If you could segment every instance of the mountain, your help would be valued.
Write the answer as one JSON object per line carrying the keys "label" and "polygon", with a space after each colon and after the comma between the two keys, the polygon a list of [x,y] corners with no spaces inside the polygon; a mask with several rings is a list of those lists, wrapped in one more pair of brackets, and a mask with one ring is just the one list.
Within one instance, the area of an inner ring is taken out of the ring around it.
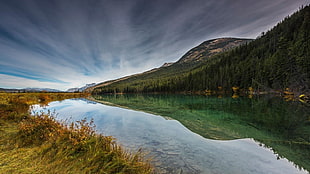
{"label": "mountain", "polygon": [[261,91],[274,92],[287,90],[296,94],[310,93],[310,10],[310,6],[306,6],[277,24],[275,27],[266,33],[263,33],[261,37],[247,44],[227,52],[214,56],[213,61],[209,61],[189,73],[174,85],[178,90],[193,91],[206,90],[204,89],[216,90],[220,87],[225,90],[231,90],[232,87],[238,87],[246,90],[250,87],[258,92]]}
{"label": "mountain", "polygon": [[243,90],[253,89],[257,92],[264,91],[270,92],[285,91],[294,92],[295,94],[310,93],[310,6],[308,5],[282,21],[269,31],[264,33],[254,41],[244,40],[243,42],[238,39],[228,38],[224,38],[207,41],[189,51],[178,61],[169,66],[164,66],[141,74],[130,76],[98,85],[94,87],[93,93],[120,93],[143,92],[171,92],[194,91],[216,90],[221,89],[227,91],[231,91],[232,87]]}
{"label": "mountain", "polygon": [[64,91],[57,90],[57,89],[43,88],[32,88],[16,89],[10,89],[0,88],[0,92],[3,92],[1,91],[6,92],[14,93],[23,92],[62,92]]}
{"label": "mountain", "polygon": [[79,90],[79,88],[70,88],[65,92],[78,92]]}
{"label": "mountain", "polygon": [[[167,78],[171,76],[180,75],[184,73],[189,71],[195,67],[202,64],[214,55],[220,53],[249,42],[251,41],[251,39],[229,38],[221,38],[217,39],[206,41],[194,48],[189,51],[176,62],[174,63],[164,63],[161,67],[150,70],[145,72],[124,77],[114,80],[112,80],[97,84],[97,85],[87,89],[87,91],[92,91],[96,88],[100,88],[118,84],[126,84],[128,87],[132,83],[140,83],[140,81],[149,80],[147,79],[158,80],[163,78]],[[128,90],[125,92],[129,92]]]}
{"label": "mountain", "polygon": [[24,90],[26,92],[63,92],[61,90],[46,88],[23,88],[25,89],[21,89]]}
{"label": "mountain", "polygon": [[228,50],[248,42],[252,40],[250,39],[246,39],[226,38],[217,38],[219,39],[214,39],[203,42],[203,43],[187,52],[184,56],[182,56],[180,60],[176,62],[176,64],[191,63],[201,62],[214,55]]}
{"label": "mountain", "polygon": [[3,92],[16,93],[24,91],[21,89],[10,89],[4,88],[0,88],[0,92]]}
{"label": "mountain", "polygon": [[66,91],[67,92],[83,92],[88,88],[90,88],[96,85],[96,83],[92,83],[90,84],[86,84],[85,86],[78,88],[71,88]]}

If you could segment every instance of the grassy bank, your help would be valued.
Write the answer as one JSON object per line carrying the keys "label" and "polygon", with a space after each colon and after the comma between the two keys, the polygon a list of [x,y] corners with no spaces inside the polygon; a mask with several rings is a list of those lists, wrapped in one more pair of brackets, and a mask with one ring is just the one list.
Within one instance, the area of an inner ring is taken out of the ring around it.
{"label": "grassy bank", "polygon": [[85,97],[86,94],[72,93],[18,93],[12,94],[4,93],[0,93],[0,173],[124,173],[128,174],[145,173],[152,173],[153,169],[143,158],[143,154],[139,152],[134,154],[128,152],[118,145],[112,137],[108,136],[99,135],[95,133],[92,121],[83,120],[73,123],[63,123],[56,121],[53,114],[30,116],[28,107],[32,104],[46,104],[51,101],[77,97]]}

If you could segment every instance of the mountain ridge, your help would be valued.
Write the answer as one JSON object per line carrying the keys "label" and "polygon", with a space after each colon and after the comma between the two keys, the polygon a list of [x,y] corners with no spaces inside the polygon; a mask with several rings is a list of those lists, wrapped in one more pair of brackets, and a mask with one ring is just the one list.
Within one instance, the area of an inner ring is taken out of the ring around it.
{"label": "mountain ridge", "polygon": [[25,92],[64,92],[62,91],[57,89],[45,88],[26,88],[18,89],[0,88],[0,93],[1,91],[6,92],[12,93]]}
{"label": "mountain ridge", "polygon": [[191,49],[180,58],[176,63],[179,64],[189,62],[198,61],[202,61],[205,56],[210,57],[218,53],[226,51],[240,45],[244,44],[245,42],[252,41],[252,39],[234,38],[230,37],[227,37],[223,38],[218,38],[205,41],[199,45]]}
{"label": "mountain ridge", "polygon": [[219,38],[208,40],[203,42],[197,46],[191,49],[182,56],[179,60],[175,62],[165,63],[160,67],[156,68],[140,73],[123,77],[116,79],[103,82],[96,85],[92,87],[86,89],[87,92],[91,92],[96,88],[103,87],[111,85],[115,83],[120,83],[120,82],[135,78],[141,78],[146,79],[150,74],[154,76],[160,76],[162,77],[171,75],[180,74],[193,68],[214,55],[228,50],[246,43],[247,43],[253,40],[251,39],[225,37],[227,38]]}
{"label": "mountain ridge", "polygon": [[88,88],[92,87],[96,85],[96,83],[92,83],[88,84],[84,85],[86,86],[81,87],[77,88],[79,87],[75,88],[70,88],[65,91],[68,92],[82,92],[86,90]]}
{"label": "mountain ridge", "polygon": [[300,8],[300,9],[292,15],[287,17],[267,32],[263,32],[261,36],[254,40],[233,49],[227,51],[223,51],[209,57],[207,56],[208,50],[203,52],[207,58],[200,59],[201,54],[199,46],[194,48],[186,53],[192,62],[183,57],[178,63],[175,63],[167,67],[163,67],[152,73],[144,74],[116,82],[103,87],[99,87],[94,89],[93,93],[97,94],[106,93],[137,93],[141,92],[145,93],[154,92],[194,92],[215,91],[219,89],[228,92],[234,92],[239,91],[259,93],[263,92],[272,93],[294,94],[297,97],[302,94],[310,94],[310,5]]}

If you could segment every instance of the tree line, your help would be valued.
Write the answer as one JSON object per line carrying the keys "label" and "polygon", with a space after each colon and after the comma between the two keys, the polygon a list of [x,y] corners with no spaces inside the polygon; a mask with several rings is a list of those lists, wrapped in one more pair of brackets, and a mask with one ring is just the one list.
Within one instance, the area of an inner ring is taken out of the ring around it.
{"label": "tree line", "polygon": [[126,93],[149,92],[170,92],[195,91],[216,90],[220,89],[228,91],[233,87],[238,87],[242,89],[248,89],[249,87],[262,90],[283,90],[289,88],[293,91],[300,92],[309,92],[310,80],[310,33],[310,6],[306,6],[277,24],[274,28],[265,33],[263,32],[260,37],[248,43],[226,52],[218,54],[207,60],[198,66],[185,72],[173,74],[164,75],[159,78],[149,78],[137,77],[128,79],[124,81],[120,81],[104,87],[97,88],[92,92],[97,93]]}

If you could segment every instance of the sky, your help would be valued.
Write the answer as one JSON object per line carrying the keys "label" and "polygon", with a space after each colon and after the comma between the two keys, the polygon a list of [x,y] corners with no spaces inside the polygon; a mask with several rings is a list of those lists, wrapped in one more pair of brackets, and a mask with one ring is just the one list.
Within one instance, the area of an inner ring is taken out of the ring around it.
{"label": "sky", "polygon": [[145,71],[160,66],[166,62],[175,62],[184,54],[192,48],[207,40],[223,37],[256,38],[261,33],[270,29],[280,21],[295,12],[303,5],[310,4],[310,0],[0,0],[0,88],[25,88],[29,87],[50,88],[64,90],[75,87],[81,87],[88,83],[97,83]]}

